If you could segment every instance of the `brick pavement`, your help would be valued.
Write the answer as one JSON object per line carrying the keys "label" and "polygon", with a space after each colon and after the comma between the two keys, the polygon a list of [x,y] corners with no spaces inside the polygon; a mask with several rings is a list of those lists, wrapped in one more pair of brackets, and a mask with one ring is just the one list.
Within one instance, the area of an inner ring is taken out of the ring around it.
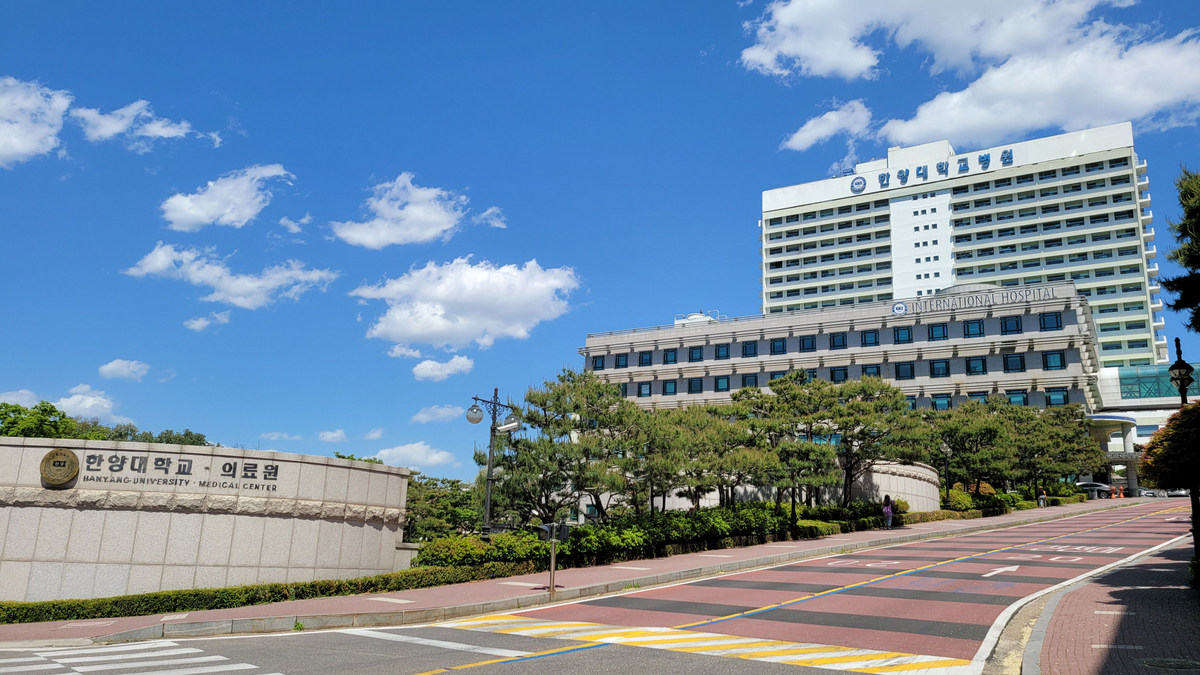
{"label": "brick pavement", "polygon": [[1190,537],[1175,546],[1163,549],[1139,560],[1062,590],[1048,602],[1025,654],[1022,675],[1129,675],[1145,673],[1200,672],[1200,591],[1188,587],[1188,563],[1193,552]]}

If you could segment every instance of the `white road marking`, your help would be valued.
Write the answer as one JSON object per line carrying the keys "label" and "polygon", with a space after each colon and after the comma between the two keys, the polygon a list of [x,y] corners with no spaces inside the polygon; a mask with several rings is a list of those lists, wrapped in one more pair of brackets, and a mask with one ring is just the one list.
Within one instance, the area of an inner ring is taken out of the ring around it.
{"label": "white road marking", "polygon": [[506,585],[523,587],[530,588],[534,588],[542,586],[542,584],[526,582],[499,582],[500,585]]}
{"label": "white road marking", "polygon": [[40,656],[50,657],[95,654],[104,654],[114,652],[146,650],[177,646],[175,642],[167,641],[150,641],[152,642],[136,643],[104,647],[82,648],[73,648],[39,651],[34,653]]}
{"label": "white road marking", "polygon": [[53,669],[58,669],[62,667],[57,664],[52,663],[46,664],[20,666],[0,667],[0,673],[19,673]]}
{"label": "white road marking", "polygon": [[398,604],[409,604],[415,602],[415,601],[397,598],[375,597],[367,598],[368,600],[386,602]]}
{"label": "white road marking", "polygon": [[209,666],[140,673],[136,675],[201,675],[207,673],[225,672],[238,670],[257,669],[258,667],[252,664],[242,663],[237,664],[225,664],[214,666]]}
{"label": "white road marking", "polygon": [[[73,670],[80,673],[95,672],[100,671],[153,666],[169,666],[202,663],[210,663],[218,661],[229,661],[227,657],[216,655],[205,656],[177,659],[163,659],[155,661],[130,661],[92,665],[80,665],[72,666]],[[251,665],[249,664],[231,664],[235,665]]]}
{"label": "white road marking", "polygon": [[60,658],[54,657],[55,661],[61,664],[95,662],[112,661],[181,655],[202,652],[198,648],[180,648],[135,654],[122,653],[94,656],[79,656],[68,658]]}
{"label": "white road marking", "polygon": [[1014,572],[1018,570],[1019,566],[1014,565],[1014,566],[995,568],[990,572],[984,574],[981,576],[985,578],[994,576],[1002,572],[1008,572],[1012,571]]}
{"label": "white road marking", "polygon": [[505,657],[512,657],[527,656],[529,652],[492,648],[468,644],[421,638],[413,636],[362,629],[343,630],[343,633],[360,636],[427,646],[458,651],[470,652]]}

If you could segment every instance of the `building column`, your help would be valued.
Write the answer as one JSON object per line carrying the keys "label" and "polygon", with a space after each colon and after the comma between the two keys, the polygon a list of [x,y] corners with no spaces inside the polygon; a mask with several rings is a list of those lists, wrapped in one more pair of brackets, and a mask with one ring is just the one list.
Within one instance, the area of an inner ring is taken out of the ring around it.
{"label": "building column", "polygon": [[[1138,482],[1137,468],[1138,460],[1136,454],[1130,463],[1126,464],[1127,490],[1127,496],[1137,496]],[[1136,430],[1136,425],[1122,425],[1124,453],[1134,453],[1134,441]]]}

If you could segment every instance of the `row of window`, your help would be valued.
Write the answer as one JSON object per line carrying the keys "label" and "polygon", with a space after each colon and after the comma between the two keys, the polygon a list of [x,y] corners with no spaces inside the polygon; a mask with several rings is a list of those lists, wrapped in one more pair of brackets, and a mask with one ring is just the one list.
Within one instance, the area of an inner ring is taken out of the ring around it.
{"label": "row of window", "polygon": [[889,200],[878,200],[873,203],[869,202],[864,202],[853,205],[842,205],[836,208],[828,208],[818,211],[806,212],[802,214],[792,214],[782,217],[775,217],[768,220],[768,226],[776,226],[795,222],[815,220],[819,217],[824,218],[871,210],[873,208],[889,208]]}
{"label": "row of window", "polygon": [[774,314],[786,311],[793,311],[822,309],[840,306],[849,306],[857,304],[871,304],[893,300],[893,293],[884,293],[876,296],[860,296],[856,298],[849,297],[829,298],[818,301],[810,301],[802,303],[795,303],[784,306],[769,307],[768,313]]}
{"label": "row of window", "polygon": [[[1063,229],[1063,221],[1047,221],[1049,222],[1023,225],[1019,227],[1006,227],[995,230],[989,230],[972,233],[958,234],[954,235],[954,243],[958,245],[967,244],[973,241],[980,242],[1022,235],[1022,237],[1053,232]],[[1098,232],[1092,235],[1112,235],[1107,238],[1123,239],[1137,237],[1137,228],[1124,228],[1116,231],[1108,230]],[[1069,235],[1066,239],[1067,246],[1087,242],[1087,234]],[[1072,227],[1082,226],[1082,220],[1071,219]],[[1047,239],[1040,238],[1036,241],[1058,241],[1060,246],[1063,238]]]}
{"label": "row of window", "polygon": [[770,241],[799,237],[803,235],[808,236],[829,232],[890,223],[890,214],[884,214],[869,218],[863,218],[852,221],[844,221],[836,223],[828,223],[819,227],[798,228],[777,232],[769,232],[766,238]]}
{"label": "row of window", "polygon": [[[1106,213],[1085,217],[1070,218],[1063,221],[1067,228],[1089,225],[1098,225],[1113,222],[1123,222],[1133,220],[1135,216],[1135,210],[1129,209],[1114,212],[1110,214]],[[1006,212],[1002,214],[997,214],[994,220],[998,222],[1011,220],[1015,217],[1023,218],[1060,213],[1059,205],[1053,204],[1040,207],[1038,212],[1029,211],[1029,213],[1017,212]],[[956,218],[951,222],[955,228],[992,223],[994,218],[991,214],[966,218]]]}
{"label": "row of window", "polygon": [[[1047,312],[1038,315],[1038,329],[1043,332],[1061,330],[1063,326],[1062,312]],[[1007,316],[1000,319],[1001,335],[1014,335],[1023,333],[1023,316]],[[974,319],[962,321],[962,337],[967,338],[985,337],[984,319]],[[946,322],[930,324],[926,326],[928,341],[943,341],[950,339],[950,324]],[[914,342],[914,326],[895,326],[892,331],[892,344],[910,344]],[[850,346],[849,331],[828,333],[827,349],[834,350],[846,349]],[[860,348],[881,346],[879,329],[858,330]],[[817,335],[807,335],[796,338],[795,346],[798,352],[808,353],[817,351]],[[789,338],[780,337],[768,339],[769,354],[773,356],[788,354]],[[705,361],[704,345],[686,347],[687,362],[692,363]],[[759,357],[759,341],[754,341],[740,342],[742,358]],[[725,360],[731,358],[731,343],[721,343],[713,346],[713,360]],[[662,365],[678,364],[679,348],[662,349]],[[653,351],[642,351],[637,354],[639,367],[653,366]],[[629,353],[614,354],[613,367],[618,369],[629,367]],[[607,362],[606,355],[594,355],[592,359],[592,370],[604,370]]]}
{"label": "row of window", "polygon": [[[1083,184],[1063,185],[1061,193],[1058,187],[1046,188],[1036,193],[1032,191],[1005,194],[992,198],[988,197],[969,201],[956,202],[951,205],[951,211],[958,212],[976,208],[980,209],[1037,199],[1058,200],[1060,196],[1083,192]],[[1087,207],[1100,207],[1110,203],[1110,194],[1098,194],[1086,198]],[[1134,192],[1122,192],[1111,195],[1111,204],[1134,203]],[[1067,201],[1062,204],[1064,210],[1072,210],[1083,208],[1085,199]],[[1119,184],[1129,184],[1128,177]],[[1095,189],[1090,182],[1087,189]]]}
{"label": "row of window", "polygon": [[[953,187],[952,195],[966,194],[970,188],[977,192],[995,188],[1010,187],[1013,183],[1013,178],[1003,178],[993,181],[978,182],[969,187],[965,185]],[[1037,176],[1039,181],[1052,180],[1062,177],[1068,177],[1081,174],[1080,166],[1076,165],[1058,170],[1047,170],[1039,172]],[[1108,161],[1108,169],[1125,168],[1129,166],[1129,158],[1119,158]],[[1084,172],[1093,173],[1104,169],[1106,164],[1102,161],[1084,164]],[[1025,174],[1016,177],[1016,184],[1026,184],[1034,182],[1034,174]],[[1128,182],[1129,175],[1112,177],[1113,184],[1122,184]],[[1104,178],[1088,181],[1089,188],[1103,186]]]}
{"label": "row of window", "polygon": [[[1067,368],[1066,352],[1042,352],[1043,370],[1063,370]],[[785,371],[776,371],[769,374],[744,374],[737,377],[741,388],[760,386],[760,375],[767,375],[768,381],[787,375]],[[1025,354],[1003,354],[1003,372],[1025,372]],[[985,357],[969,357],[965,359],[966,375],[988,375],[988,364]],[[895,372],[894,380],[912,380],[916,379],[917,364],[912,362],[893,364]],[[950,376],[949,358],[929,361],[929,376],[937,378]],[[735,377],[731,375],[719,375],[712,378],[713,392],[719,393],[730,392]],[[683,380],[684,392],[691,394],[704,394],[704,377],[688,377]],[[847,365],[829,369],[829,381],[838,384],[850,380],[850,369]],[[672,396],[679,394],[679,380],[661,380],[659,384],[659,395]],[[654,395],[653,382],[635,382],[637,398],[647,398]],[[883,377],[883,366],[879,364],[859,366],[863,377]],[[629,396],[629,383],[623,383],[619,385],[623,396]],[[809,380],[815,380],[818,372],[814,369],[808,369]]]}

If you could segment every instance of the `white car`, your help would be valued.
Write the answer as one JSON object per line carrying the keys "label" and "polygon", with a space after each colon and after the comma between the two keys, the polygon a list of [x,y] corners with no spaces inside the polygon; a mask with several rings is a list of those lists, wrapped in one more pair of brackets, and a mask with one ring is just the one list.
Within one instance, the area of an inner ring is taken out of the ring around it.
{"label": "white car", "polygon": [[1111,498],[1114,490],[1112,485],[1096,482],[1077,482],[1076,486],[1083,490],[1087,494],[1088,499],[1107,498]]}

